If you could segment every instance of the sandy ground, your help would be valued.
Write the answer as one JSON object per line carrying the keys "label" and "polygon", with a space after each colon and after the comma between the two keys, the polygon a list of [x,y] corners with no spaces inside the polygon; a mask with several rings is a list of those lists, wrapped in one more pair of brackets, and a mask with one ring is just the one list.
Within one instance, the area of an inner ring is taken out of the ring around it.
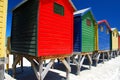
{"label": "sandy ground", "polygon": [[[76,67],[73,65],[71,65],[72,71],[70,74],[70,80],[120,80],[120,56],[119,56],[115,58],[110,59],[112,60],[106,61],[105,61],[104,65],[103,63],[99,63],[97,67],[94,66],[93,65],[91,70],[88,69],[88,65],[84,65],[82,68],[81,73],[80,71],[80,75],[75,75],[76,71]],[[31,65],[26,59],[22,59],[24,60],[23,66],[24,64],[24,72],[21,72],[20,66],[18,64],[17,67],[18,67],[17,70],[16,79],[19,80],[37,80],[35,75],[30,65]],[[50,69],[49,73],[47,75],[44,80],[62,80],[64,79],[66,75],[65,68],[63,65],[64,64],[60,64],[56,63],[55,65],[55,69]],[[10,58],[10,67],[11,68],[13,60],[11,59],[13,59],[11,55]],[[9,72],[10,76],[12,74],[12,70],[10,69]]]}

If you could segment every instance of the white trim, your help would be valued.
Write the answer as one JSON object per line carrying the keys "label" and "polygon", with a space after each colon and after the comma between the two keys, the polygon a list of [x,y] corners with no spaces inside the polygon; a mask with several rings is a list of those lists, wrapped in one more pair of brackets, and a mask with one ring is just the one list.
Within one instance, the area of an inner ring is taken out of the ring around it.
{"label": "white trim", "polygon": [[17,8],[21,6],[23,4],[29,0],[24,0],[21,2],[14,8],[11,10],[13,11]]}
{"label": "white trim", "polygon": [[120,30],[118,33],[120,37]]}
{"label": "white trim", "polygon": [[91,9],[92,8],[84,8],[86,9],[79,10],[75,12],[74,11],[74,15],[78,14],[82,14]]}
{"label": "white trim", "polygon": [[71,0],[69,0],[70,3],[75,10],[77,10],[77,9]]}
{"label": "white trim", "polygon": [[[24,0],[21,2],[14,8],[11,10],[13,11],[17,8],[21,6],[23,4],[29,0]],[[77,10],[77,8],[76,8],[71,0],[69,0],[70,3],[75,10]]]}
{"label": "white trim", "polygon": [[117,28],[111,28],[112,32],[113,31]]}

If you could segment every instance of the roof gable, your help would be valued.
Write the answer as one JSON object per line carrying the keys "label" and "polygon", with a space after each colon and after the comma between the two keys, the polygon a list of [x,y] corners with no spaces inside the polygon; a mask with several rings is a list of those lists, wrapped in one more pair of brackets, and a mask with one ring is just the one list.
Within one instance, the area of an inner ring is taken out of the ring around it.
{"label": "roof gable", "polygon": [[81,15],[79,16],[83,16],[90,12],[91,17],[96,23],[96,20],[94,16],[93,15],[91,8],[87,8],[85,9],[79,10],[75,12],[74,11],[74,16]]}
{"label": "roof gable", "polygon": [[101,23],[105,23],[108,29],[111,31],[111,29],[109,23],[108,24],[107,20],[100,20],[102,21],[98,21],[98,25],[103,24]]}
{"label": "roof gable", "polygon": [[111,28],[111,31],[114,32],[118,32],[117,28]]}
{"label": "roof gable", "polygon": [[118,33],[120,37],[120,30]]}
{"label": "roof gable", "polygon": [[[14,7],[12,11],[13,11],[17,8],[21,6],[23,4],[27,2],[29,0],[23,0],[23,1],[19,3],[16,7]],[[76,9],[77,11],[77,9],[72,1],[73,0],[68,0],[71,5],[75,11]]]}

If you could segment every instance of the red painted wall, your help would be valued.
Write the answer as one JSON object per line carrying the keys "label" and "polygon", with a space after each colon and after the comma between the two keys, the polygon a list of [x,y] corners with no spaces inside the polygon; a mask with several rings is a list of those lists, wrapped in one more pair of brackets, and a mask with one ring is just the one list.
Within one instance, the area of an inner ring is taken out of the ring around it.
{"label": "red painted wall", "polygon": [[118,38],[118,47],[120,50],[120,35]]}
{"label": "red painted wall", "polygon": [[[59,55],[68,54],[72,54],[73,48],[73,11],[74,11],[70,3],[69,4],[69,0],[40,0],[39,13],[38,17],[39,15],[38,22],[39,22],[38,27],[39,25],[38,30],[38,56],[46,56]],[[64,16],[62,16],[58,14],[54,13],[54,2],[55,2],[63,6],[64,6]]]}

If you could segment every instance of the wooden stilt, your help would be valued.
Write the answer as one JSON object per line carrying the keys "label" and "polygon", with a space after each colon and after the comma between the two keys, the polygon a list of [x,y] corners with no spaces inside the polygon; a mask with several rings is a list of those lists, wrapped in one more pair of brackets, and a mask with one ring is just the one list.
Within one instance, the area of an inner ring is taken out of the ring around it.
{"label": "wooden stilt", "polygon": [[78,62],[77,69],[77,73],[75,74],[79,75],[80,73],[80,61],[82,57],[81,55],[78,55]]}
{"label": "wooden stilt", "polygon": [[85,57],[85,55],[84,55],[81,60],[80,65],[80,71],[83,64]]}
{"label": "wooden stilt", "polygon": [[23,58],[21,58],[21,70],[23,73]]}
{"label": "wooden stilt", "polygon": [[105,58],[104,60],[105,56],[105,52],[102,53],[102,59],[104,64],[104,62]]}
{"label": "wooden stilt", "polygon": [[91,55],[89,54],[87,55],[89,62],[89,68],[90,70],[93,62],[92,61]]}
{"label": "wooden stilt", "polygon": [[105,53],[107,53],[107,60],[111,59],[110,58],[110,52],[109,51]]}
{"label": "wooden stilt", "polygon": [[97,66],[100,56],[99,52],[98,54],[97,52],[96,61],[95,66]]}
{"label": "wooden stilt", "polygon": [[[71,71],[71,69],[69,70],[68,69],[66,70],[66,80],[69,80],[69,75]],[[68,63],[68,65],[70,66],[70,57],[67,58],[67,63]],[[67,68],[67,67],[66,68]]]}
{"label": "wooden stilt", "polygon": [[13,70],[13,77],[15,77],[16,71],[16,66],[17,64],[21,59],[23,57],[14,55],[14,62],[12,66]]}

